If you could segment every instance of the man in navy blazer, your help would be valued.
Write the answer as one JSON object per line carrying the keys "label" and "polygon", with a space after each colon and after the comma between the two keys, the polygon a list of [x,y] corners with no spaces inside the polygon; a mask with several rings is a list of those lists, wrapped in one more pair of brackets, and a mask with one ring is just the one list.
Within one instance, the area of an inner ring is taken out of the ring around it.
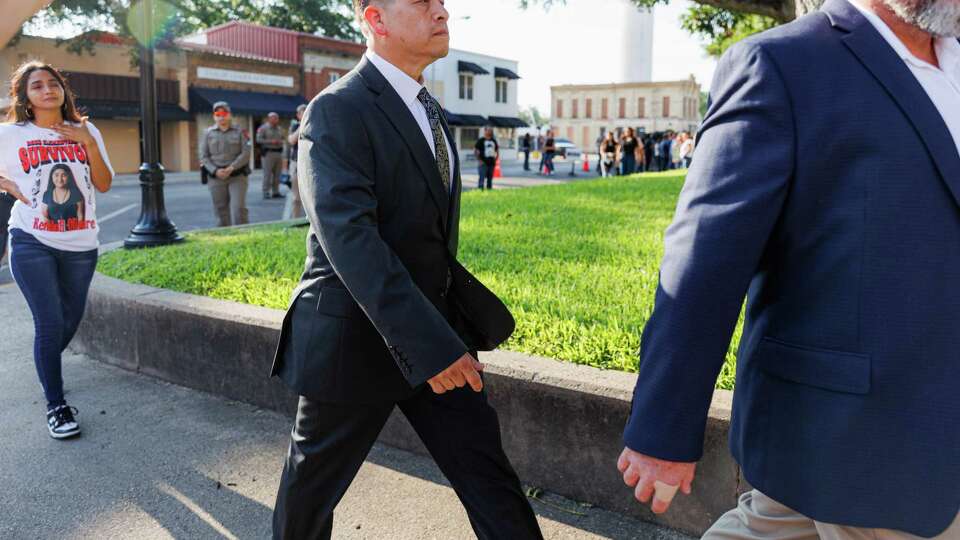
{"label": "man in navy blazer", "polygon": [[689,494],[696,460],[701,459],[705,425],[714,386],[746,294],[746,322],[740,346],[730,439],[732,451],[754,491],[744,494],[738,507],[720,519],[703,538],[869,538],[960,537],[960,225],[960,0],[829,0],[822,10],[733,46],[718,65],[694,163],[687,178],[672,225],[668,228],[655,308],[642,336],[640,372],[618,466],[639,500],[664,513],[677,489]]}

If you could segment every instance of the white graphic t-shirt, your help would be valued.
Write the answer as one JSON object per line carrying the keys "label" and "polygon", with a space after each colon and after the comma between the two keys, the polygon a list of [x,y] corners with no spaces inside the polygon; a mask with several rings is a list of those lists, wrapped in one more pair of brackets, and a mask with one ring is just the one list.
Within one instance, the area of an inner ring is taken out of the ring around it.
{"label": "white graphic t-shirt", "polygon": [[[0,174],[16,182],[20,190],[31,202],[30,207],[18,200],[13,207],[9,223],[10,229],[18,229],[33,236],[46,246],[65,251],[88,251],[99,247],[95,192],[91,177],[87,154],[83,146],[75,141],[65,140],[53,130],[41,128],[29,122],[22,124],[0,124]],[[113,173],[100,131],[88,120],[87,125],[108,168]]]}

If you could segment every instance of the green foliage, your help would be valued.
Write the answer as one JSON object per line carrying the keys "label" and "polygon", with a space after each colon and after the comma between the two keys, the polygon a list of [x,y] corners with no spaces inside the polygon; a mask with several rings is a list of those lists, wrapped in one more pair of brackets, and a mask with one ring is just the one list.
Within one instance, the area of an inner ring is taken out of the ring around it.
{"label": "green foliage", "polygon": [[[361,35],[353,23],[352,0],[154,0],[156,24],[148,33],[161,44],[177,37],[197,32],[202,29],[237,20],[342,39],[357,40]],[[39,26],[69,23],[82,33],[78,36],[67,41],[68,49],[75,53],[92,52],[94,41],[87,31],[106,30],[125,36],[136,35],[139,39],[145,32],[136,30],[137,21],[129,21],[141,1],[121,0],[54,0],[51,5],[28,22],[27,26]]]}
{"label": "green foliage", "polygon": [[780,22],[768,16],[732,11],[708,5],[699,4],[690,7],[687,13],[682,16],[681,23],[683,28],[692,34],[706,41],[706,50],[711,56],[719,58],[731,46],[742,39],[777,26]]}
{"label": "green foliage", "polygon": [[[637,371],[640,333],[652,310],[662,252],[663,232],[670,222],[683,180],[682,173],[656,173],[631,177],[516,190],[468,193],[464,196],[460,260],[509,305],[518,322],[517,332],[505,346],[509,349],[609,369]],[[284,309],[303,269],[305,229],[272,225],[259,228],[191,234],[183,245],[140,251],[115,251],[101,258],[100,272],[130,281],[197,294]],[[717,387],[730,389],[734,378],[733,350],[739,339],[739,326]]]}
{"label": "green foliage", "polygon": [[[555,6],[561,6],[566,4],[566,0],[519,0],[520,6],[523,9],[527,9],[530,7],[537,5],[542,5],[545,9],[549,9]],[[648,8],[657,5],[665,5],[669,3],[669,0],[628,0],[640,8]]]}
{"label": "green foliage", "polygon": [[530,106],[530,107],[520,110],[519,114],[519,118],[530,125],[532,127],[543,126],[549,124],[550,120],[548,117],[544,116],[536,106]]}

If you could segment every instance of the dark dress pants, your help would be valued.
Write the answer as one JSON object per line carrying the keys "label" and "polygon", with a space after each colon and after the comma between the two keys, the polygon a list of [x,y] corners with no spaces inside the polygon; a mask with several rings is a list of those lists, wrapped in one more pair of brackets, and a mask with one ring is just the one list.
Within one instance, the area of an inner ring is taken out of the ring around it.
{"label": "dark dress pants", "polygon": [[[502,448],[499,422],[495,410],[488,404],[485,392],[477,393],[465,387],[438,396],[425,386],[412,397],[396,404],[410,422],[465,507],[473,529],[479,539],[502,539],[521,540],[542,538],[536,518],[524,494],[519,480]],[[370,405],[321,403],[301,396],[290,448],[282,476],[273,519],[274,538],[278,540],[331,539],[334,510],[354,478],[395,406],[392,402]]]}

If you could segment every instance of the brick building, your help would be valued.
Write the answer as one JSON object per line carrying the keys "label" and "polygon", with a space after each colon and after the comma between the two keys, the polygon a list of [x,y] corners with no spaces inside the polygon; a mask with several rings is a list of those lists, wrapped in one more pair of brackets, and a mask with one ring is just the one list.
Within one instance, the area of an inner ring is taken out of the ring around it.
{"label": "brick building", "polygon": [[618,135],[628,127],[632,127],[641,134],[668,131],[687,131],[695,133],[700,122],[700,86],[692,76],[686,81],[624,83],[618,84],[576,85],[555,86],[551,88],[552,124],[558,137],[566,138],[587,151],[593,152],[598,140],[608,131],[614,131]]}

